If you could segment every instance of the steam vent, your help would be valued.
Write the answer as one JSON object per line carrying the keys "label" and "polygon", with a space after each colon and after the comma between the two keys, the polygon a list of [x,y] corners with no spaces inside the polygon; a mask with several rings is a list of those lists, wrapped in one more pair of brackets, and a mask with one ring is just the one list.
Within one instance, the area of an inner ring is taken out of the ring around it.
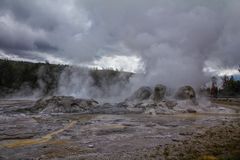
{"label": "steam vent", "polygon": [[0,0],[0,160],[240,160],[240,0]]}

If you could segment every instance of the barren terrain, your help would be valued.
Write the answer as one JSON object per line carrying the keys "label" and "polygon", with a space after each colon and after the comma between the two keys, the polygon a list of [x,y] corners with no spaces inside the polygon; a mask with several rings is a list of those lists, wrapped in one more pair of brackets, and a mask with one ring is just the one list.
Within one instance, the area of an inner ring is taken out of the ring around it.
{"label": "barren terrain", "polygon": [[240,155],[240,116],[238,112],[229,114],[218,113],[214,114],[200,113],[184,113],[151,115],[147,114],[81,114],[73,113],[51,114],[39,114],[21,113],[21,109],[25,109],[34,105],[35,101],[23,100],[0,100],[0,159],[7,159],[11,160],[28,159],[235,159],[239,159]]}

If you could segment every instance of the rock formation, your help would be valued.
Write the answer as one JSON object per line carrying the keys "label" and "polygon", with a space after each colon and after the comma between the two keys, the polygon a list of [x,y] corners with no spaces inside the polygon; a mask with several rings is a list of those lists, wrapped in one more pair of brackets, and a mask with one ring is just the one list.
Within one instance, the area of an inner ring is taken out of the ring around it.
{"label": "rock formation", "polygon": [[192,104],[197,104],[196,99],[196,94],[194,90],[191,86],[182,86],[184,87],[180,87],[176,93],[175,96],[176,99],[181,100],[190,100],[194,103]]}
{"label": "rock formation", "polygon": [[133,93],[133,95],[125,101],[140,101],[149,99],[152,93],[152,89],[150,87],[144,86],[142,87],[141,87]]}
{"label": "rock formation", "polygon": [[88,113],[90,109],[97,106],[98,104],[98,102],[94,100],[90,99],[80,99],[72,97],[66,96],[55,96],[48,99],[42,99],[38,100],[35,104],[31,109],[31,112],[53,113],[76,113],[74,112]]}
{"label": "rock formation", "polygon": [[163,100],[164,97],[166,92],[166,86],[165,86],[161,84],[157,84],[154,89],[153,94],[151,97],[154,102],[161,102],[159,101]]}

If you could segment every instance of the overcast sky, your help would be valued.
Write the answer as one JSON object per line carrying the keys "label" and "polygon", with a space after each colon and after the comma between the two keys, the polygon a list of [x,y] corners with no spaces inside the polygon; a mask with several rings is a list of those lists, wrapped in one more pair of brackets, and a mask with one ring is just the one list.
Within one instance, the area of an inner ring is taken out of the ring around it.
{"label": "overcast sky", "polygon": [[0,0],[0,58],[6,57],[15,59],[26,60],[48,60],[55,63],[80,64],[86,64],[90,66],[97,66],[108,67],[116,66],[131,71],[152,71],[149,76],[166,77],[166,81],[170,81],[169,72],[178,77],[182,81],[186,80],[181,74],[187,77],[193,77],[201,73],[204,69],[210,71],[221,69],[227,69],[238,66],[240,62],[240,0],[120,0]]}

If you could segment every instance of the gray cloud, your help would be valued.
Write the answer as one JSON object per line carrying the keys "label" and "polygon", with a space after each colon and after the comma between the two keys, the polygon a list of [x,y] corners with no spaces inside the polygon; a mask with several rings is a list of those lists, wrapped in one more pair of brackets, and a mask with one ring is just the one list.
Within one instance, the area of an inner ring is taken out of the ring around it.
{"label": "gray cloud", "polygon": [[[93,21],[92,32],[89,33],[87,38],[94,37],[98,40],[100,37],[101,45],[112,45],[121,44],[130,49],[130,53],[121,53],[123,54],[136,53],[143,58],[146,65],[147,75],[146,83],[152,84],[160,82],[174,86],[182,85],[188,83],[196,86],[204,80],[203,69],[206,61],[210,59],[213,61],[220,62],[222,66],[233,66],[237,64],[239,59],[238,48],[239,28],[236,22],[236,15],[240,15],[237,9],[240,3],[238,0],[222,1],[224,0],[216,1],[217,0],[210,1],[206,0],[198,1],[180,0],[182,1],[171,1],[163,0],[159,1],[153,0],[147,1],[143,0],[133,1],[130,2],[126,0],[115,2],[108,0],[103,1],[91,0],[83,0],[78,3],[87,10],[89,18]],[[232,42],[225,40],[229,38],[235,38]],[[227,27],[230,25],[232,28]],[[234,35],[231,35],[232,31]]]}
{"label": "gray cloud", "polygon": [[40,51],[49,52],[54,52],[50,54],[55,54],[61,56],[65,56],[65,53],[69,52],[68,48],[72,48],[70,45],[75,43],[75,35],[82,34],[86,28],[85,19],[85,15],[82,14],[80,9],[74,7],[74,1],[68,1],[56,0],[52,1],[44,0],[40,1],[22,0],[4,0],[0,2],[0,45],[1,49],[24,50]]}
{"label": "gray cloud", "polygon": [[177,86],[187,83],[196,85],[204,80],[202,71],[205,66],[207,60],[224,67],[231,67],[238,65],[240,57],[239,51],[240,47],[240,23],[239,19],[240,13],[239,9],[240,3],[238,0],[203,0],[199,1],[185,0],[123,0],[119,1],[107,0],[71,0],[67,1],[63,0],[43,0],[39,1],[25,0],[2,0],[0,3],[0,49],[14,50],[16,55],[18,50],[37,51],[41,51],[78,62],[89,62],[95,59],[96,56],[113,55],[117,54],[126,55],[135,55],[141,57],[146,66],[147,78],[142,82],[151,84],[159,82],[166,83],[172,86]]}

